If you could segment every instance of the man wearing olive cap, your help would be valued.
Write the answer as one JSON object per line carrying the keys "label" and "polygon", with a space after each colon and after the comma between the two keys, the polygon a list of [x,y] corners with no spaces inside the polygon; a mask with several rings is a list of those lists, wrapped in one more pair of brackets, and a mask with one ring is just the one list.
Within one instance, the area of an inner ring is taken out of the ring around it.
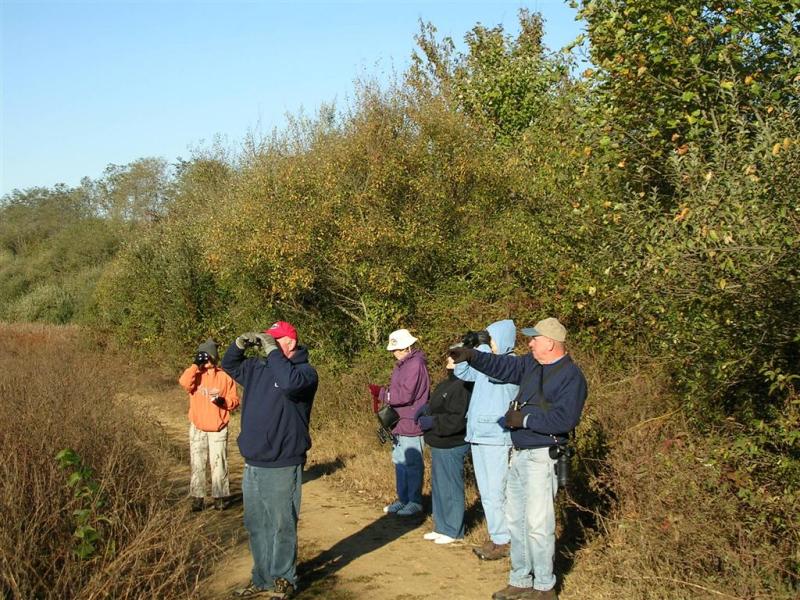
{"label": "man wearing olive cap", "polygon": [[[252,581],[248,586],[233,593],[238,597],[264,597],[272,600],[288,598],[294,594],[296,585],[297,527],[300,510],[302,472],[311,443],[309,424],[313,401],[318,385],[317,371],[308,363],[308,349],[298,344],[297,330],[288,322],[278,321],[265,331],[245,333],[236,338],[223,357],[222,367],[243,389],[241,430],[237,443],[246,463],[242,484],[244,507],[244,524],[249,533],[251,553],[253,557]],[[256,345],[261,351],[261,356],[245,358],[245,349]]]}
{"label": "man wearing olive cap", "polygon": [[568,435],[578,424],[587,394],[587,383],[583,374],[565,350],[566,330],[557,319],[551,317],[538,322],[534,327],[520,330],[531,338],[528,343],[531,353],[525,356],[495,355],[468,348],[456,348],[449,351],[455,362],[468,361],[471,367],[493,378],[520,386],[518,394],[502,421],[511,432],[512,450],[506,488],[506,513],[511,536],[511,569],[508,586],[493,595],[494,600],[515,600],[522,599],[555,600],[555,577],[553,570],[555,547],[555,518],[554,499],[557,491],[556,462],[550,455],[550,447],[566,443]]}

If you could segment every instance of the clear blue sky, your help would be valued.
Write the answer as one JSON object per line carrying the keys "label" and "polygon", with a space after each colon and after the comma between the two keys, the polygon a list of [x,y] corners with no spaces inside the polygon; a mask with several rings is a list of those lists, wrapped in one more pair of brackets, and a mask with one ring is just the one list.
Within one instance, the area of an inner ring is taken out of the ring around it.
{"label": "clear blue sky", "polygon": [[100,178],[107,163],[125,164],[142,157],[189,158],[193,149],[208,147],[218,135],[233,149],[250,130],[265,132],[284,126],[286,113],[314,114],[322,102],[346,103],[354,88],[354,79],[364,76],[387,80],[393,69],[401,73],[408,65],[420,19],[433,23],[442,35],[449,35],[458,43],[478,21],[487,27],[502,24],[509,32],[517,32],[517,12],[521,6],[542,13],[546,20],[546,44],[556,50],[580,34],[581,24],[574,20],[574,12],[563,0],[515,1],[360,1],[277,2],[208,1],[180,2],[162,0],[116,1],[0,0],[2,63],[0,90],[2,96],[0,194],[35,186],[77,185],[82,177]]}

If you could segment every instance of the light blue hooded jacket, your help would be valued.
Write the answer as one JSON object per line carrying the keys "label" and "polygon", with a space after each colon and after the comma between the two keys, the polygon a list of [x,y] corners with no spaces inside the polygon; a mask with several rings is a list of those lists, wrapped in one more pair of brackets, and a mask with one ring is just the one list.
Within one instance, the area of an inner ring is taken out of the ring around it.
{"label": "light blue hooded jacket", "polygon": [[[499,382],[470,367],[467,362],[455,364],[454,374],[460,379],[475,383],[467,416],[467,423],[465,440],[471,443],[507,446],[511,444],[510,431],[500,426],[498,420],[506,414],[510,403],[517,395],[520,386]],[[516,339],[516,328],[512,320],[501,320],[486,327],[497,348],[498,355],[512,354]],[[475,350],[490,353],[492,349],[487,345],[483,344]]]}

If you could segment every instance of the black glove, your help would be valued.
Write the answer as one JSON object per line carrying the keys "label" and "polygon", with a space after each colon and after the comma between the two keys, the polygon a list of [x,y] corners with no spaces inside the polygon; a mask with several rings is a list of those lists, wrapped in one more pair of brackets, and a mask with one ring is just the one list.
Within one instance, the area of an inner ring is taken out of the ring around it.
{"label": "black glove", "polygon": [[452,358],[455,363],[470,362],[474,356],[475,351],[473,349],[464,347],[456,347],[452,348],[448,351],[448,355]]}
{"label": "black glove", "polygon": [[420,428],[424,431],[431,430],[434,426],[436,417],[428,415],[423,415],[418,418],[417,422]]}
{"label": "black glove", "polygon": [[199,367],[204,366],[210,360],[209,353],[200,351],[196,353],[193,363]]}
{"label": "black glove", "polygon": [[516,429],[523,428],[524,416],[521,411],[517,410],[509,409],[505,415],[505,427],[511,429]]}

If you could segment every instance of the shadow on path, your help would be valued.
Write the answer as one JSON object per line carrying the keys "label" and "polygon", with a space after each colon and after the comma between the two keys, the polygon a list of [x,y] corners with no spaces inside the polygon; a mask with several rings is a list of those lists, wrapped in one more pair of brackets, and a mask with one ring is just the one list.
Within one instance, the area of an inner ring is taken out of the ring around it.
{"label": "shadow on path", "polygon": [[425,514],[420,516],[408,517],[400,517],[393,515],[384,515],[357,532],[338,542],[329,549],[321,552],[316,556],[299,564],[298,571],[300,584],[303,590],[312,586],[317,582],[333,575],[356,559],[393,542],[407,533],[419,527],[425,521]]}
{"label": "shadow on path", "polygon": [[303,471],[303,483],[307,483],[325,475],[329,475],[344,467],[345,463],[342,459],[337,457],[335,460],[329,461],[322,463],[317,463]]}
{"label": "shadow on path", "polygon": [[476,498],[471,505],[466,507],[464,520],[465,526],[465,532],[468,534],[476,529],[485,528],[484,524],[485,522],[485,517],[481,503],[480,498]]}

